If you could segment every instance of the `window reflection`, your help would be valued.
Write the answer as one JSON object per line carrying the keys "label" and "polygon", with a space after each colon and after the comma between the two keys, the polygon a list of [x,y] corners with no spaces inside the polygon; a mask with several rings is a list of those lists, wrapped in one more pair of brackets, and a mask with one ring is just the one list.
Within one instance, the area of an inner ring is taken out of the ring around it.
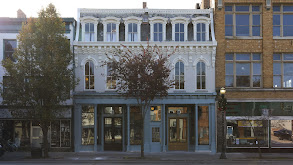
{"label": "window reflection", "polygon": [[198,144],[201,145],[208,145],[209,143],[209,107],[207,106],[198,106]]}
{"label": "window reflection", "polygon": [[161,106],[151,106],[150,114],[151,118],[151,121],[161,121]]}
{"label": "window reflection", "polygon": [[82,109],[82,145],[93,145],[94,143],[94,107],[92,106],[83,106]]}

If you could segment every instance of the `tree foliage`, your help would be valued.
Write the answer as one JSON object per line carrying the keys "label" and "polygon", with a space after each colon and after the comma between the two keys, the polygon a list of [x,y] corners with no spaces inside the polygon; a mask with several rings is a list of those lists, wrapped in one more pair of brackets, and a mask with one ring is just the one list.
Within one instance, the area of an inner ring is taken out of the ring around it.
{"label": "tree foliage", "polygon": [[160,51],[159,47],[155,46],[149,46],[149,45],[145,48],[141,45],[141,51],[137,52],[133,52],[122,45],[126,50],[120,49],[115,52],[113,56],[108,56],[110,62],[104,63],[111,69],[110,74],[117,82],[117,86],[116,88],[117,92],[121,94],[127,98],[135,98],[142,112],[142,119],[143,119],[141,123],[142,131],[141,156],[144,157],[144,146],[143,148],[144,140],[144,126],[145,116],[147,112],[149,112],[150,107],[150,103],[156,98],[160,98],[164,97],[168,95],[168,89],[174,85],[174,81],[170,79],[170,75],[171,69],[168,63],[168,58],[171,54],[165,54]]}
{"label": "tree foliage", "polygon": [[67,37],[64,36],[65,30],[65,24],[56,11],[54,5],[49,4],[47,8],[41,10],[38,14],[38,18],[29,18],[26,23],[23,23],[22,28],[17,38],[18,42],[18,46],[13,55],[14,61],[7,59],[3,60],[2,64],[6,71],[4,83],[4,89],[1,94],[3,97],[3,104],[8,106],[11,110],[12,114],[16,117],[31,119],[39,122],[43,132],[43,141],[45,148],[45,156],[48,156],[47,147],[48,149],[47,133],[51,121],[62,114],[62,106],[70,97],[70,92],[76,84],[74,77],[72,63],[73,55],[70,49],[70,43]]}

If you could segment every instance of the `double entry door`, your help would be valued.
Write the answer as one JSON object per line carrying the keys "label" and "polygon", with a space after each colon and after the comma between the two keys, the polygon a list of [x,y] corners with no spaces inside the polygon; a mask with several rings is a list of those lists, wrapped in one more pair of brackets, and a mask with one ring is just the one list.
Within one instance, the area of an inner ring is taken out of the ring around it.
{"label": "double entry door", "polygon": [[107,151],[122,151],[123,148],[122,143],[122,117],[104,117],[104,150]]}
{"label": "double entry door", "polygon": [[187,123],[188,125],[187,118],[185,117],[173,117],[168,119],[169,131],[169,137],[168,150],[187,151],[188,149],[188,140]]}

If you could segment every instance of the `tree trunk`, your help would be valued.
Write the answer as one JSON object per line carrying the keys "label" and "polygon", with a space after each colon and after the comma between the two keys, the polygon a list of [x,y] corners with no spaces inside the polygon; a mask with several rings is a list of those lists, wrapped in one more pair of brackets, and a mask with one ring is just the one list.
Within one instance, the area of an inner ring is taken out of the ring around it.
{"label": "tree trunk", "polygon": [[142,127],[141,132],[141,139],[142,137],[141,142],[141,158],[144,158],[144,124],[145,120],[144,122],[145,118],[143,115],[143,112],[142,114],[142,120],[141,129]]}
{"label": "tree trunk", "polygon": [[45,125],[42,127],[43,137],[43,148],[42,148],[44,152],[44,153],[43,157],[46,158],[48,158],[49,157],[48,152],[48,137],[47,139],[48,135],[48,127],[49,126]]}

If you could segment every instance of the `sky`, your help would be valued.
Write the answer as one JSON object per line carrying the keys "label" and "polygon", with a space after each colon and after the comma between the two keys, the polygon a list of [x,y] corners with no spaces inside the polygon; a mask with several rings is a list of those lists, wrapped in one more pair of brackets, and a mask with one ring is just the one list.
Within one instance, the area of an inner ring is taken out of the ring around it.
{"label": "sky", "polygon": [[17,17],[17,10],[20,9],[25,13],[27,17],[37,17],[40,10],[47,7],[49,3],[53,3],[61,17],[72,17],[77,18],[77,8],[85,8],[108,9],[142,9],[142,2],[147,2],[147,7],[150,9],[194,9],[196,4],[201,2],[201,0],[1,0],[0,11],[0,17]]}

